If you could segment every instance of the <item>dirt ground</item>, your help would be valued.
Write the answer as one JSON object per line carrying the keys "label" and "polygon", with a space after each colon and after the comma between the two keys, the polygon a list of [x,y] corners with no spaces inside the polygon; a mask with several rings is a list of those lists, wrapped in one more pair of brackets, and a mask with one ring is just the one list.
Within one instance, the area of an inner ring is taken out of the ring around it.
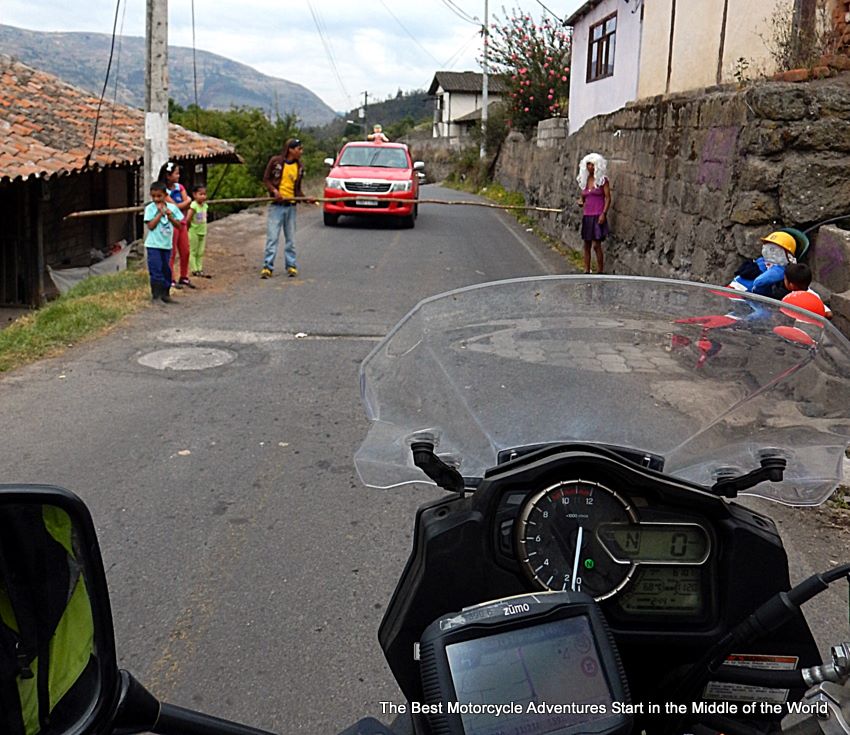
{"label": "dirt ground", "polygon": [[259,206],[247,209],[212,222],[208,226],[207,242],[204,260],[204,270],[211,278],[191,278],[198,290],[211,293],[218,293],[232,289],[239,282],[249,278],[254,279],[258,277],[262,262],[267,206]]}

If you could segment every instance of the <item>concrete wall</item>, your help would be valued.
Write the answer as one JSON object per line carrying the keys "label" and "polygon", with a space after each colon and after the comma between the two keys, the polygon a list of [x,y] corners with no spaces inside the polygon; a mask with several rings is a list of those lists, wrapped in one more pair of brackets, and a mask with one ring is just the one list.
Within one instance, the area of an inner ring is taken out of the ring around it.
{"label": "concrete wall", "polygon": [[[773,36],[771,21],[778,8],[791,6],[795,0],[699,0],[699,11],[697,16],[688,0],[654,0],[644,3],[644,24],[638,90],[638,98],[682,91],[735,81],[736,61],[742,57],[748,64],[747,73],[750,78],[772,74],[775,70],[767,41]],[[671,52],[671,26],[673,30]]]}
{"label": "concrete wall", "polygon": [[[637,97],[638,83],[638,60],[640,55],[641,35],[640,11],[633,13],[634,3],[627,4],[620,0],[603,0],[603,2],[578,21],[573,30],[573,51],[570,74],[570,94],[569,115],[571,130],[578,130],[587,120],[595,115],[612,112]],[[617,27],[615,37],[614,75],[587,83],[589,35],[590,27],[617,11]]]}
{"label": "concrete wall", "polygon": [[[760,252],[759,239],[777,226],[805,226],[850,212],[850,74],[807,84],[767,83],[741,91],[719,88],[707,94],[659,97],[635,103],[618,112],[590,120],[558,148],[540,148],[513,132],[506,142],[496,166],[496,178],[508,188],[524,192],[529,203],[564,208],[563,214],[539,215],[540,228],[569,245],[580,246],[577,234],[581,216],[576,178],[578,162],[586,153],[596,150],[608,159],[613,203],[609,218],[613,235],[606,247],[608,272],[677,277],[726,284],[741,260]],[[823,257],[815,240],[810,258],[818,280],[824,279],[827,290],[850,296],[850,246]]]}

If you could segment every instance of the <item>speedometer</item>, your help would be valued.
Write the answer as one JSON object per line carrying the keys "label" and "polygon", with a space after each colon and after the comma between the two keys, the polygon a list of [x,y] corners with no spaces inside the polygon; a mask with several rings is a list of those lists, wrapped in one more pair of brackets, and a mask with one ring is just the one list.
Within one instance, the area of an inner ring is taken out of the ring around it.
{"label": "speedometer", "polygon": [[581,591],[599,600],[610,597],[626,584],[635,570],[635,562],[615,562],[598,540],[597,529],[602,524],[637,524],[638,519],[632,506],[617,493],[598,483],[579,480],[571,480],[557,483],[531,496],[520,513],[516,527],[520,564],[532,582],[543,589]]}

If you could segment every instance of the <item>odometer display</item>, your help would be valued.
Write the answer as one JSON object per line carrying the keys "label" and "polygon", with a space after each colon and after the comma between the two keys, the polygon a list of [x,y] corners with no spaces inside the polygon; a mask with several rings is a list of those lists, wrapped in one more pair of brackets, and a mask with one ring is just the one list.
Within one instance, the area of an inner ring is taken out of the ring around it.
{"label": "odometer display", "polygon": [[631,505],[617,493],[598,483],[579,480],[572,480],[555,484],[533,495],[522,509],[517,524],[517,546],[523,571],[541,589],[581,591],[599,600],[609,597],[625,585],[636,567],[633,562],[616,562],[604,549],[597,535],[598,527],[609,524],[636,524],[638,519]]}
{"label": "odometer display", "polygon": [[641,567],[630,585],[618,598],[619,607],[626,613],[645,615],[693,615],[701,613],[703,606],[702,573],[700,567],[688,566],[674,566],[672,567]]}

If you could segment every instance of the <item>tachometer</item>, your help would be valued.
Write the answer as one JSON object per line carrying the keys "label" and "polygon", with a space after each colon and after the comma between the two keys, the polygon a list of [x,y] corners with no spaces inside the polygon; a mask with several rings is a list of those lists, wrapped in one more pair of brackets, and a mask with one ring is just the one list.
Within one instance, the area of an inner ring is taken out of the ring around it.
{"label": "tachometer", "polygon": [[598,541],[596,530],[601,524],[636,524],[638,520],[633,508],[624,498],[601,484],[580,480],[571,480],[557,483],[533,495],[522,509],[516,524],[519,558],[524,571],[535,585],[548,590],[572,590],[584,592],[599,600],[609,597],[625,586],[635,569],[635,563],[615,562]]}

